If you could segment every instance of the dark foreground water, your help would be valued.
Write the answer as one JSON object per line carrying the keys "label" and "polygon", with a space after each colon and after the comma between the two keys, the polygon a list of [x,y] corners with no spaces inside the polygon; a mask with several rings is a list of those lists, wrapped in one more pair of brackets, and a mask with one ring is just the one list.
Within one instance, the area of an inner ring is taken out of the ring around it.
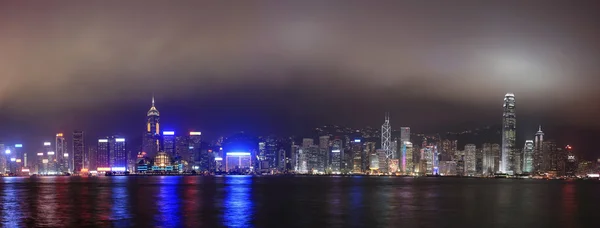
{"label": "dark foreground water", "polygon": [[0,178],[0,212],[2,227],[171,227],[428,227],[600,227],[600,181],[558,181],[491,179],[427,178],[377,177],[253,177],[239,176],[217,177],[171,176],[167,177],[104,177],[90,178],[68,177],[18,178]]}

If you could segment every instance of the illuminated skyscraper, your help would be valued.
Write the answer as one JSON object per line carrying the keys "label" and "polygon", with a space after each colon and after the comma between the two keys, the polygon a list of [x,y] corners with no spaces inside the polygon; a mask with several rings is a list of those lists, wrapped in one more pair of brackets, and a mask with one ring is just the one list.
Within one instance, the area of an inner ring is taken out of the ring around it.
{"label": "illuminated skyscraper", "polygon": [[523,173],[532,173],[533,169],[533,164],[534,156],[533,158],[534,152],[534,141],[532,140],[526,140],[525,145],[523,149]]}
{"label": "illuminated skyscraper", "polygon": [[410,141],[410,127],[401,127],[400,130],[401,128],[400,142],[402,143],[408,141]]}
{"label": "illuminated skyscraper", "polygon": [[466,144],[464,150],[464,163],[466,172],[465,175],[471,175],[469,176],[475,175],[476,171],[476,145],[472,144]]}
{"label": "illuminated skyscraper", "polygon": [[[189,132],[188,150],[189,148],[192,159],[194,161],[194,165],[200,168],[200,170],[208,170],[209,168],[208,154],[207,149],[203,150],[202,146],[202,140],[201,132]],[[203,151],[207,152],[203,155]]]}
{"label": "illuminated skyscraper", "polygon": [[[365,170],[361,169],[363,168],[364,153],[362,139],[358,138],[350,142],[350,144],[352,155],[352,172],[355,173],[361,173]],[[386,157],[387,155],[387,150],[386,152]]]}
{"label": "illuminated skyscraper", "polygon": [[117,137],[111,137],[109,141],[110,142],[109,149],[109,157],[110,165],[111,169],[116,170],[126,170],[127,164],[127,157],[126,142],[125,138]]}
{"label": "illuminated skyscraper", "polygon": [[175,145],[176,147],[176,141],[175,132],[173,131],[163,131],[162,138],[162,151],[166,152],[171,158],[175,158],[180,156],[176,154]]}
{"label": "illuminated skyscraper", "polygon": [[534,145],[533,166],[533,172],[537,173],[541,173],[546,171],[544,168],[544,156],[545,154],[543,148],[543,141],[544,134],[542,130],[540,124],[538,132],[535,134]]}
{"label": "illuminated skyscraper", "polygon": [[73,172],[75,173],[79,173],[84,167],[85,150],[84,137],[84,132],[82,131],[74,131],[73,136]]}
{"label": "illuminated skyscraper", "polygon": [[142,148],[143,152],[146,152],[148,157],[154,158],[159,150],[160,146],[160,112],[156,109],[155,104],[154,97],[152,97],[152,105],[147,113],[146,124],[146,130],[143,137],[143,144]]}
{"label": "illuminated skyscraper", "polygon": [[329,143],[330,137],[327,135],[323,136],[320,136],[319,139],[319,169],[326,171],[329,166],[329,154],[330,148]]}
{"label": "illuminated skyscraper", "polygon": [[382,134],[381,138],[382,148],[385,152],[386,150],[386,155],[388,159],[395,159],[395,156],[391,148],[392,139],[391,138],[391,127],[390,122],[389,113],[385,112],[385,118],[384,123],[382,126]]}
{"label": "illuminated skyscraper", "polygon": [[408,141],[404,141],[403,143],[402,150],[402,156],[403,154],[402,162],[405,167],[404,173],[407,174],[411,174],[414,172],[413,153],[413,145],[412,143]]}
{"label": "illuminated skyscraper", "polygon": [[98,145],[96,153],[96,165],[98,169],[101,169],[107,171],[110,167],[110,149],[109,151],[110,146],[109,139],[107,138],[100,138],[102,139],[98,139]]}
{"label": "illuminated skyscraper", "polygon": [[70,162],[69,162],[71,158],[68,153],[67,148],[66,141],[64,136],[63,133],[58,133],[57,135],[56,133],[55,146],[55,153],[58,161],[59,167],[59,171],[62,172],[70,172],[71,168],[70,167]]}
{"label": "illuminated skyscraper", "polygon": [[500,172],[510,174],[520,171],[520,164],[514,162],[521,159],[515,158],[521,154],[516,151],[516,126],[515,97],[513,93],[508,93],[505,95],[503,107],[504,108],[503,115],[502,142],[502,147],[501,156],[502,158],[500,166]]}
{"label": "illuminated skyscraper", "polygon": [[494,156],[492,152],[492,145],[489,143],[484,143],[482,147],[483,159],[483,167],[482,172],[483,170],[483,175],[486,176],[493,175],[494,173],[494,164],[495,166],[494,160]]}

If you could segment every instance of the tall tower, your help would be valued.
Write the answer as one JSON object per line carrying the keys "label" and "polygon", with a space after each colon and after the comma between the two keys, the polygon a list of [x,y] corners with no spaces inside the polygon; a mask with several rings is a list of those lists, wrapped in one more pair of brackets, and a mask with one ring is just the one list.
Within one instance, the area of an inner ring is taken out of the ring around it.
{"label": "tall tower", "polygon": [[523,172],[526,173],[532,173],[533,169],[533,161],[534,145],[534,141],[532,140],[526,140],[525,145],[523,149]]}
{"label": "tall tower", "polygon": [[157,155],[160,147],[160,112],[156,109],[154,95],[152,98],[152,105],[147,113],[146,124],[146,129],[143,137],[143,141],[142,152],[146,152],[147,155],[152,158]]}
{"label": "tall tower", "polygon": [[535,135],[534,142],[534,146],[533,171],[536,172],[540,173],[545,171],[544,166],[544,159],[543,142],[543,138],[544,134],[542,130],[540,124],[538,131]]}
{"label": "tall tower", "polygon": [[71,169],[69,159],[70,161],[69,153],[68,155],[65,138],[63,133],[58,133],[57,135],[56,133],[55,146],[55,152],[57,159],[59,162],[59,171],[62,172],[69,172]]}
{"label": "tall tower", "polygon": [[520,153],[515,154],[516,144],[516,128],[515,95],[512,93],[507,93],[504,98],[503,113],[502,141],[500,172],[510,174],[514,174],[515,172],[520,170],[517,165],[521,166],[515,162],[516,158]]}
{"label": "tall tower", "polygon": [[73,172],[75,173],[79,173],[84,167],[83,163],[85,155],[84,135],[84,131],[75,131],[73,134],[73,163],[74,161],[73,168]]}
{"label": "tall tower", "polygon": [[391,149],[391,129],[389,117],[389,113],[387,111],[385,114],[385,120],[383,125],[382,126],[382,138],[381,136],[382,144],[382,148],[385,152],[388,159],[394,159],[394,155],[392,150]]}

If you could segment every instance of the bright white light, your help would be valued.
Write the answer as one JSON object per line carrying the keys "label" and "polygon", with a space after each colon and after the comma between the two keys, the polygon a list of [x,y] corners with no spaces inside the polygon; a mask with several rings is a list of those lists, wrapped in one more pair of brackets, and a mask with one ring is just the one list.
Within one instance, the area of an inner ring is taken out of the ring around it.
{"label": "bright white light", "polygon": [[251,153],[247,152],[229,152],[228,151],[227,156],[251,156]]}
{"label": "bright white light", "polygon": [[50,155],[55,155],[55,152],[51,151],[46,154]]}
{"label": "bright white light", "polygon": [[189,146],[188,149],[194,149],[194,147],[193,146]]}
{"label": "bright white light", "polygon": [[21,148],[24,146],[21,144],[15,144],[15,147],[17,148]]}
{"label": "bright white light", "polygon": [[108,141],[108,139],[99,139],[98,142],[105,143],[109,142]]}
{"label": "bright white light", "polygon": [[8,148],[6,151],[5,149],[5,154],[10,154],[11,152]]}
{"label": "bright white light", "polygon": [[125,142],[125,138],[116,138],[115,141],[118,142]]}
{"label": "bright white light", "polygon": [[201,134],[201,132],[190,132],[190,136],[200,136]]}
{"label": "bright white light", "polygon": [[16,160],[16,158],[11,158],[10,161],[15,162]]}
{"label": "bright white light", "polygon": [[354,142],[361,142],[361,140],[359,139],[355,139]]}
{"label": "bright white light", "polygon": [[112,167],[111,170],[113,171],[120,172],[124,172],[126,171],[126,167]]}
{"label": "bright white light", "polygon": [[48,163],[48,159],[44,159],[43,158],[42,163],[47,164]]}
{"label": "bright white light", "polygon": [[221,161],[224,159],[220,157],[215,157],[215,159],[213,160],[217,161]]}
{"label": "bright white light", "polygon": [[593,178],[599,178],[600,176],[600,174],[587,174],[588,177]]}
{"label": "bright white light", "polygon": [[175,135],[175,132],[173,131],[163,131],[163,135],[171,135],[169,136]]}
{"label": "bright white light", "polygon": [[340,153],[342,151],[338,150],[332,150],[333,153]]}
{"label": "bright white light", "polygon": [[47,146],[51,146],[51,142],[44,142],[44,144],[42,145]]}
{"label": "bright white light", "polygon": [[64,153],[63,156],[65,157],[69,157],[69,154],[68,153]]}
{"label": "bright white light", "polygon": [[39,156],[43,156],[44,155],[43,152],[41,152],[36,154]]}
{"label": "bright white light", "polygon": [[97,171],[109,171],[112,169],[108,167],[99,167],[98,166]]}

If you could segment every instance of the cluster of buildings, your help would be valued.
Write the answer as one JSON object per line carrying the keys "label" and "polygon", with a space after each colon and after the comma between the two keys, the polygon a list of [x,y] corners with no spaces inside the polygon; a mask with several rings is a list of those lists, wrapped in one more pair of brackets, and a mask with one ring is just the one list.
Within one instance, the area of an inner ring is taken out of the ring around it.
{"label": "cluster of buildings", "polygon": [[367,128],[359,130],[335,126],[325,126],[315,129],[315,137],[300,138],[271,136],[255,137],[240,133],[208,143],[202,140],[201,132],[192,131],[179,134],[171,130],[160,130],[160,114],[152,98],[152,105],[147,114],[141,145],[132,151],[127,138],[117,135],[98,138],[87,143],[84,131],[73,131],[71,145],[67,146],[66,134],[58,133],[54,141],[44,142],[40,145],[30,147],[38,150],[33,157],[22,144],[7,145],[0,143],[0,151],[4,151],[4,156],[0,156],[0,170],[5,174],[15,175],[108,174],[112,175],[129,173],[148,174],[212,173],[248,174],[252,173],[345,174],[445,175],[450,176],[490,176],[498,174],[519,175],[572,176],[599,173],[600,161],[583,161],[577,158],[571,146],[560,147],[554,140],[545,140],[541,128],[521,146],[516,144],[516,105],[514,93],[505,95],[500,143],[467,144],[459,146],[458,140],[443,137],[411,134],[411,127],[401,127],[397,131],[392,130],[388,112],[380,129]]}

